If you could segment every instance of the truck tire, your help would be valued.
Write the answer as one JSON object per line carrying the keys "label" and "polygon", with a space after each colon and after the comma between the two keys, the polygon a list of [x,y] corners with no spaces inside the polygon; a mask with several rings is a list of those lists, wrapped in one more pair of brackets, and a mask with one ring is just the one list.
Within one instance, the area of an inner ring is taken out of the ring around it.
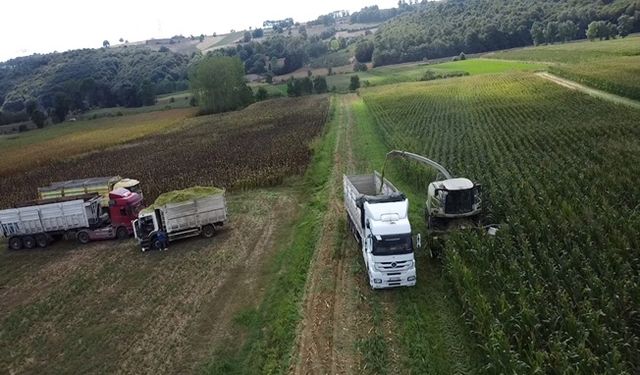
{"label": "truck tire", "polygon": [[32,249],[36,246],[36,242],[33,236],[26,236],[22,238],[24,248],[28,249]]}
{"label": "truck tire", "polygon": [[214,226],[212,225],[206,225],[202,227],[202,231],[201,233],[204,238],[210,238],[214,236],[216,231]]}
{"label": "truck tire", "polygon": [[49,241],[48,237],[44,234],[37,234],[35,237],[35,241],[37,246],[41,248],[44,248],[48,246],[49,242]]}
{"label": "truck tire", "polygon": [[116,238],[119,240],[124,240],[129,238],[129,234],[128,230],[124,227],[118,227],[116,231]]}
{"label": "truck tire", "polygon": [[84,244],[86,244],[90,242],[90,237],[88,232],[86,231],[81,231],[77,233],[76,237],[79,243]]}
{"label": "truck tire", "polygon": [[9,248],[12,250],[19,250],[23,248],[23,242],[21,238],[19,237],[11,237],[8,242]]}

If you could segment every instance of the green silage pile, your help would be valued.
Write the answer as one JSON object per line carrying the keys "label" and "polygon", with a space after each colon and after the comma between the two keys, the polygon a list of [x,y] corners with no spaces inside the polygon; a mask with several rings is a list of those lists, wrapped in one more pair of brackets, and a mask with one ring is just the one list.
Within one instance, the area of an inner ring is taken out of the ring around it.
{"label": "green silage pile", "polygon": [[167,192],[160,195],[153,204],[147,207],[143,212],[153,211],[155,209],[170,203],[178,203],[203,198],[209,196],[223,193],[224,189],[214,187],[196,186],[195,187]]}

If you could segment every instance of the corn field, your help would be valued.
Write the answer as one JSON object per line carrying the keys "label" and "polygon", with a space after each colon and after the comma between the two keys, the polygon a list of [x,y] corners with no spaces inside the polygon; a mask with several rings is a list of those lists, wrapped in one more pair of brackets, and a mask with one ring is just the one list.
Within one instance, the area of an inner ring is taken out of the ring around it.
{"label": "corn field", "polygon": [[[484,358],[484,373],[587,373],[632,374],[640,371],[640,112],[571,91],[526,73],[503,74],[374,88],[362,91],[362,95],[388,147],[413,151],[440,162],[455,175],[483,183],[484,222],[502,225],[495,238],[478,232],[457,232],[448,237],[443,262],[454,293],[463,306],[465,319],[476,340]],[[419,166],[411,166],[407,179],[426,196],[428,177]]]}

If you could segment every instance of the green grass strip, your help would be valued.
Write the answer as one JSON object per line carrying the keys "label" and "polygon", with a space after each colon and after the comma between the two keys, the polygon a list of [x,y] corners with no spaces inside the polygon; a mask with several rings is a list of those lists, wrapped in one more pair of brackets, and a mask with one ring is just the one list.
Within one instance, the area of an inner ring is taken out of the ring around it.
{"label": "green grass strip", "polygon": [[264,299],[257,308],[240,313],[236,318],[236,323],[243,327],[246,339],[240,348],[232,342],[217,351],[203,369],[203,373],[218,374],[277,374],[286,372],[290,364],[297,326],[302,317],[301,304],[312,256],[320,235],[322,220],[328,204],[329,193],[327,186],[330,182],[330,176],[333,165],[333,156],[336,140],[335,105],[323,136],[315,146],[313,159],[303,178],[301,190],[304,204],[298,208],[302,213],[291,239],[276,255],[271,266],[272,279],[269,283]]}

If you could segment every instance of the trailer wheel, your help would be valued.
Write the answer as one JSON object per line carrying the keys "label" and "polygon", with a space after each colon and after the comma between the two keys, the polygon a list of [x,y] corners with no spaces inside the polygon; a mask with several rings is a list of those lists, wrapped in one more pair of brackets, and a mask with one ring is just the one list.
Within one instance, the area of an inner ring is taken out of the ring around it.
{"label": "trailer wheel", "polygon": [[23,245],[23,242],[21,238],[19,237],[11,237],[8,242],[9,246],[10,249],[14,250],[18,250],[22,249]]}
{"label": "trailer wheel", "polygon": [[85,231],[81,231],[77,233],[76,237],[79,243],[84,244],[86,244],[90,242],[90,237],[88,232]]}
{"label": "trailer wheel", "polygon": [[129,234],[128,230],[124,227],[119,227],[116,231],[116,238],[119,240],[123,240],[128,239],[129,235]]}
{"label": "trailer wheel", "polygon": [[202,236],[206,238],[210,238],[214,236],[216,231],[214,226],[212,225],[207,225],[203,227],[202,228]]}
{"label": "trailer wheel", "polygon": [[49,240],[45,234],[37,234],[35,237],[35,241],[37,246],[41,248],[45,248],[49,244]]}
{"label": "trailer wheel", "polygon": [[30,236],[25,236],[23,239],[23,244],[26,249],[33,249],[36,245],[36,243],[34,237]]}

